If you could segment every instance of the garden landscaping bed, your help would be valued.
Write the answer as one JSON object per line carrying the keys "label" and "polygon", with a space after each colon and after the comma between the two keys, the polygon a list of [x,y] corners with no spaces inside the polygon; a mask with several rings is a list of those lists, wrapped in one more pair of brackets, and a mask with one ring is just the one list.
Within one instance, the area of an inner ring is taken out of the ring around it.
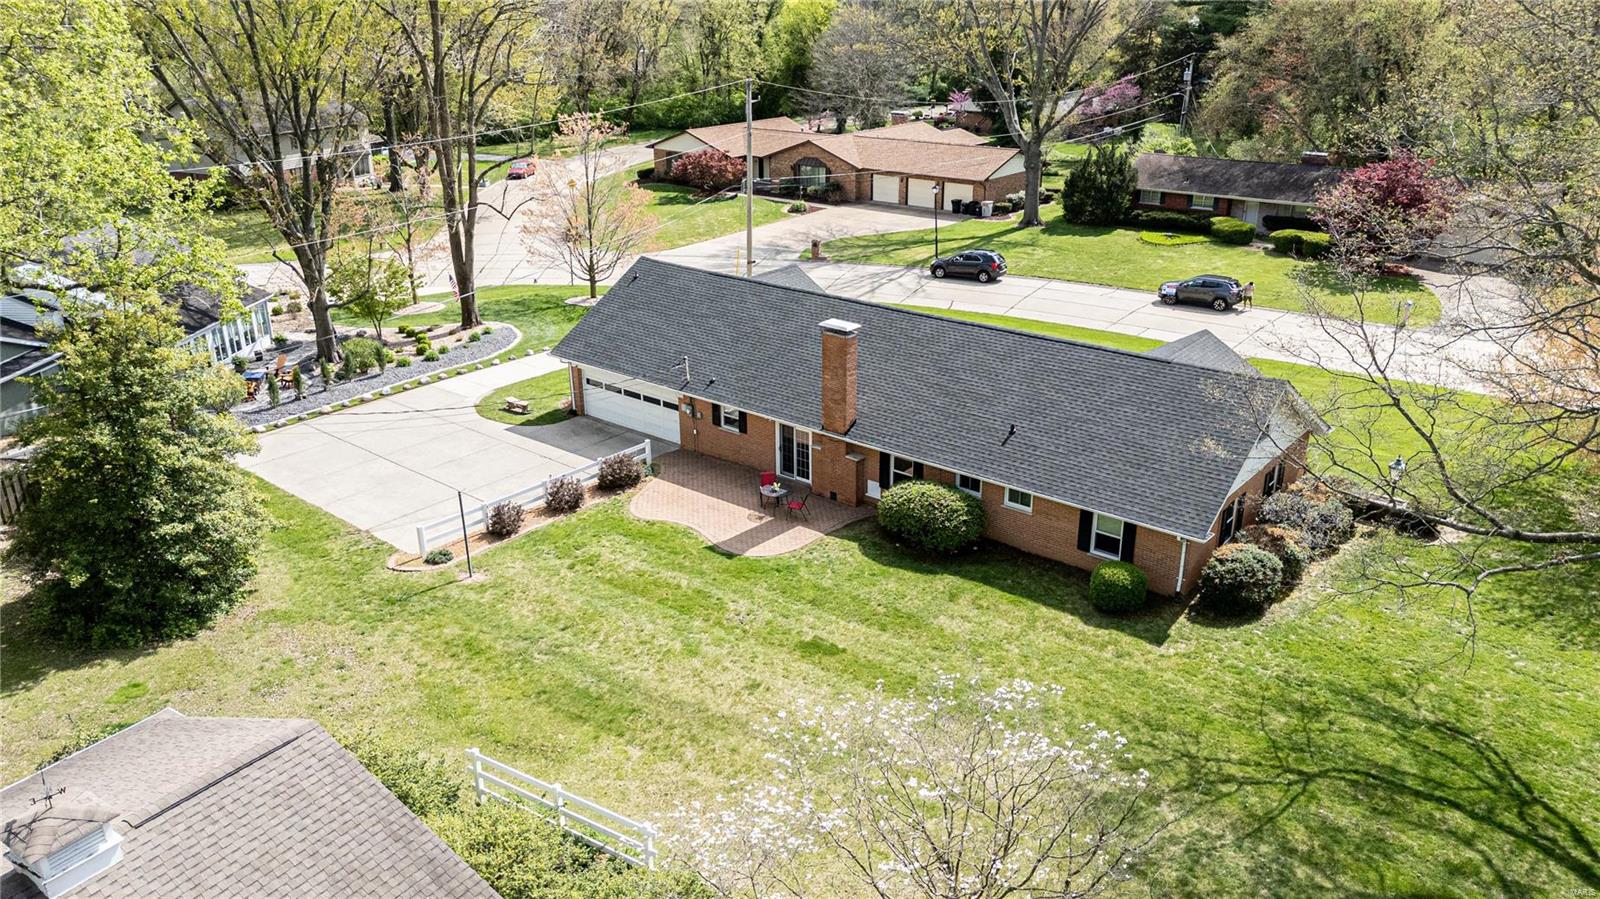
{"label": "garden landscaping bed", "polygon": [[469,365],[481,365],[512,347],[522,338],[517,329],[505,324],[488,323],[484,326],[492,329],[475,342],[463,338],[456,347],[433,361],[396,352],[397,359],[411,359],[411,365],[403,367],[392,361],[383,371],[374,370],[347,381],[336,380],[324,389],[315,363],[302,370],[306,388],[305,399],[295,400],[292,388],[282,388],[283,402],[274,407],[268,404],[265,387],[260,391],[256,399],[233,410],[235,415],[248,426],[256,428],[272,427],[292,419],[332,411],[336,407],[392,390],[396,387]]}

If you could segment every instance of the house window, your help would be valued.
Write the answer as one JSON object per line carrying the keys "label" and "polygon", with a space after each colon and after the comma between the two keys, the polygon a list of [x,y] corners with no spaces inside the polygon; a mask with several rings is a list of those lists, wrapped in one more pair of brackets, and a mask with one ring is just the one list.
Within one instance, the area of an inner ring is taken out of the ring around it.
{"label": "house window", "polygon": [[890,477],[890,487],[907,480],[913,480],[916,476],[916,463],[907,457],[891,456]]}
{"label": "house window", "polygon": [[1219,536],[1219,545],[1228,543],[1232,541],[1243,524],[1244,497],[1241,495],[1224,509]]}
{"label": "house window", "polygon": [[737,433],[743,432],[743,427],[745,412],[717,405],[713,405],[714,425],[726,431]]}
{"label": "house window", "polygon": [[826,185],[829,172],[825,164],[814,158],[805,158],[795,162],[794,169],[798,184],[803,187],[816,187],[820,188]]}
{"label": "house window", "polygon": [[1213,210],[1215,206],[1215,196],[1196,194],[1191,196],[1190,208],[1197,210]]}
{"label": "house window", "polygon": [[1281,462],[1269,470],[1264,481],[1262,494],[1263,498],[1270,497],[1283,486],[1284,466]]}
{"label": "house window", "polygon": [[1091,554],[1113,559],[1121,559],[1124,535],[1126,524],[1123,520],[1097,513],[1093,517],[1093,530],[1090,547]]}
{"label": "house window", "polygon": [[783,476],[810,483],[811,477],[811,433],[788,425],[781,425],[778,434],[779,447],[778,472]]}
{"label": "house window", "polygon": [[1032,494],[1012,487],[1007,487],[1005,492],[1004,505],[1009,508],[1029,513],[1033,512],[1033,504],[1034,498]]}
{"label": "house window", "polygon": [[976,497],[981,497],[982,481],[975,477],[963,474],[958,474],[956,481],[957,488]]}
{"label": "house window", "polygon": [[1160,206],[1162,202],[1162,192],[1157,190],[1151,190],[1141,189],[1138,193],[1138,200],[1140,204]]}

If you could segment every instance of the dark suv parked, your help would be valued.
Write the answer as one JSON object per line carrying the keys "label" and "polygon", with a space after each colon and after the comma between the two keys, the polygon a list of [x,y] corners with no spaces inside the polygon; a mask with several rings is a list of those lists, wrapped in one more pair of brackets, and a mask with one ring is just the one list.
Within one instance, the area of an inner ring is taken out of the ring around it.
{"label": "dark suv parked", "polygon": [[945,257],[935,259],[930,266],[930,271],[935,278],[943,278],[949,275],[962,275],[974,277],[980,282],[985,283],[998,279],[1006,273],[1006,264],[1003,256],[997,252],[986,250],[971,250]]}
{"label": "dark suv parked", "polygon": [[1226,276],[1207,274],[1180,281],[1165,282],[1159,287],[1158,295],[1164,304],[1171,305],[1182,302],[1203,304],[1219,311],[1225,311],[1242,300],[1242,286],[1237,280]]}

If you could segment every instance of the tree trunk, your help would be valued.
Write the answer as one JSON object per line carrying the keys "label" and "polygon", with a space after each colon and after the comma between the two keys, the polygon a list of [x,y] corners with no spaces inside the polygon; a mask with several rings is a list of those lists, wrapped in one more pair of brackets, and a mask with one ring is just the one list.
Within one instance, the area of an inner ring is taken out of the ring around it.
{"label": "tree trunk", "polygon": [[1042,218],[1040,214],[1040,197],[1042,173],[1042,141],[1031,140],[1018,143],[1024,156],[1025,172],[1025,190],[1024,213],[1020,223],[1023,228],[1042,225]]}
{"label": "tree trunk", "polygon": [[325,288],[326,276],[326,255],[315,247],[306,246],[296,248],[296,258],[300,268],[300,275],[306,290],[306,304],[313,320],[318,359],[334,363],[338,357],[338,346]]}
{"label": "tree trunk", "polygon": [[388,162],[388,191],[398,193],[404,190],[400,161],[398,157],[398,125],[395,107],[395,99],[392,94],[386,94],[383,100],[383,109],[385,133],[385,140]]}

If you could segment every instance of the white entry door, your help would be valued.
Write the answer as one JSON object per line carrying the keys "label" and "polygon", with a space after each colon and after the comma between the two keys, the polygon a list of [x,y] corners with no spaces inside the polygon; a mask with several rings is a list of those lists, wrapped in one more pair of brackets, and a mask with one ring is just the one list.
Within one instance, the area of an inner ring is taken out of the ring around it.
{"label": "white entry door", "polygon": [[811,432],[788,425],[781,425],[778,434],[778,455],[777,467],[779,475],[808,483],[811,481]]}
{"label": "white entry door", "polygon": [[935,197],[934,188],[937,182],[930,180],[911,178],[907,181],[908,195],[907,205],[931,209],[935,204]]}
{"label": "white entry door", "polygon": [[899,176],[895,175],[873,174],[872,179],[872,201],[880,203],[899,204]]}
{"label": "white entry door", "polygon": [[584,369],[584,414],[676,444],[680,438],[677,394],[670,390],[621,375],[596,369]]}

